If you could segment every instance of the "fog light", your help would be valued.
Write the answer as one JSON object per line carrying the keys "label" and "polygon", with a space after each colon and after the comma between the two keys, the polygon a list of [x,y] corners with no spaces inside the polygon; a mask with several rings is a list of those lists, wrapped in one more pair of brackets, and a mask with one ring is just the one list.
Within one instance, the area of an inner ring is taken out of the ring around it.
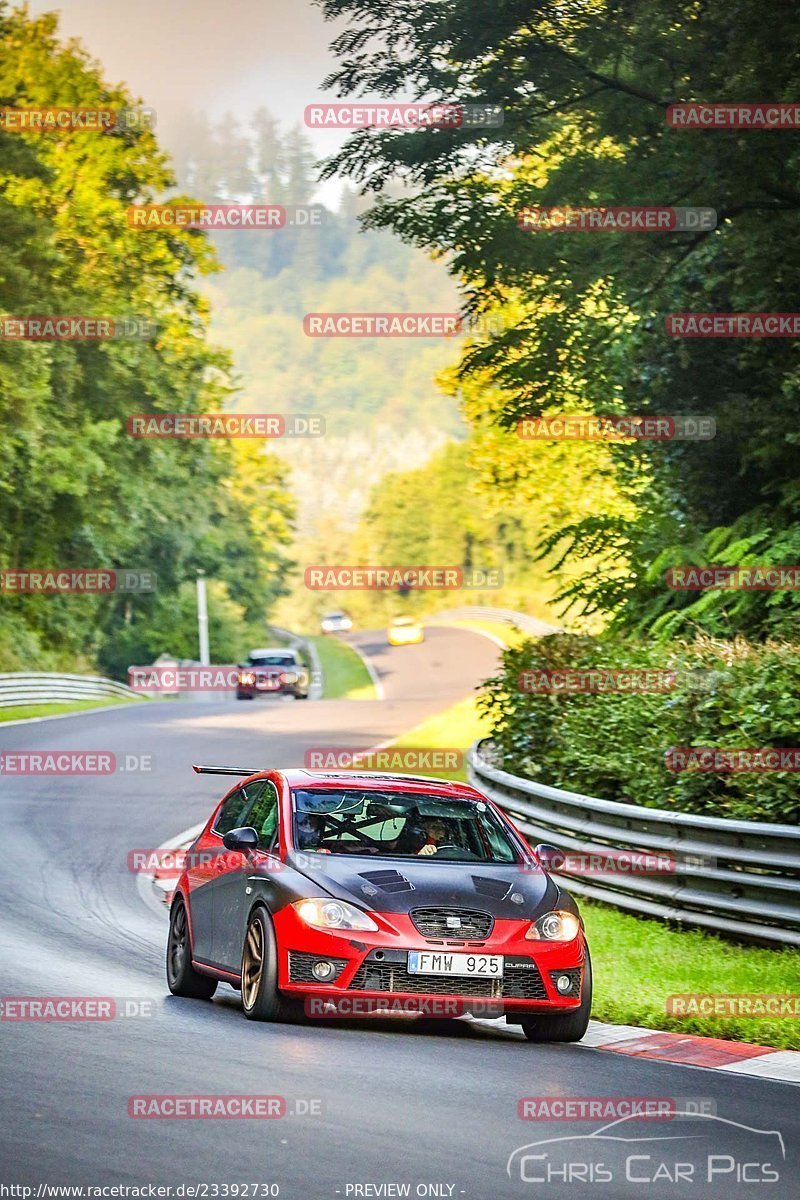
{"label": "fog light", "polygon": [[333,963],[325,960],[321,960],[314,963],[312,967],[312,973],[317,980],[324,981],[329,980],[335,973],[335,968]]}
{"label": "fog light", "polygon": [[560,993],[565,994],[571,990],[572,986],[572,980],[569,975],[564,974],[557,977],[556,982],[556,988]]}

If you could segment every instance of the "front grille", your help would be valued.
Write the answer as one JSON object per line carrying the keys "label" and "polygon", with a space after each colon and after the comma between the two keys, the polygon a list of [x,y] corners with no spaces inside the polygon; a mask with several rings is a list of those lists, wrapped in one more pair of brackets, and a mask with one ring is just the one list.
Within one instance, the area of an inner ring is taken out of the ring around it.
{"label": "front grille", "polygon": [[479,911],[445,907],[419,908],[410,911],[410,918],[416,929],[426,938],[443,939],[483,940],[491,934],[494,924],[494,919],[490,914]]}
{"label": "front grille", "polygon": [[393,962],[372,962],[368,960],[361,965],[350,985],[350,989],[374,992],[457,996],[502,999],[548,999],[544,984],[536,965],[531,962],[531,968],[506,966],[504,979],[477,978],[409,973],[405,963]]}
{"label": "front grille", "polygon": [[547,993],[540,973],[534,964],[532,969],[507,967],[503,982],[503,994],[505,998],[526,999],[547,999]]}
{"label": "front grille", "polygon": [[[300,952],[289,952],[289,983],[300,983],[325,984],[335,982],[347,964],[347,960],[329,957],[324,955],[316,955]],[[323,981],[317,980],[312,973],[311,969],[314,963],[323,959],[333,963],[336,969],[335,975]]]}

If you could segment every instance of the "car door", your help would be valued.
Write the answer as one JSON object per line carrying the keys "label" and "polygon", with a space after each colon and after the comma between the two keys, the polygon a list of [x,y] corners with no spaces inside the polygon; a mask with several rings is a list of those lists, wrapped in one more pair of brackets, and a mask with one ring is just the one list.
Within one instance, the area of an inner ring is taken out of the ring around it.
{"label": "car door", "polygon": [[213,890],[227,866],[228,852],[223,845],[222,838],[224,833],[240,825],[239,817],[249,801],[244,788],[238,787],[226,797],[210,829],[206,829],[187,854],[187,871],[193,954],[194,959],[207,963],[214,963],[213,938]]}
{"label": "car door", "polygon": [[215,881],[212,896],[213,918],[213,945],[214,961],[225,970],[239,973],[246,924],[251,902],[248,892],[248,877],[258,865],[274,865],[277,869],[281,864],[276,852],[277,845],[279,804],[277,790],[271,780],[265,779],[246,786],[247,802],[239,814],[238,826],[254,827],[259,835],[259,849],[249,855],[228,851],[226,870]]}

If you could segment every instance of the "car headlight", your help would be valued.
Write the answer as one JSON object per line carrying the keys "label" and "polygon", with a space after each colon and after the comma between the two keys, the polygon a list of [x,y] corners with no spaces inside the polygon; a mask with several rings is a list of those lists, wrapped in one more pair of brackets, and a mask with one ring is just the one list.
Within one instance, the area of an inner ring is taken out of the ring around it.
{"label": "car headlight", "polygon": [[242,672],[239,676],[239,683],[246,685],[253,685],[255,682],[255,675],[251,673],[247,672]]}
{"label": "car headlight", "polygon": [[568,911],[556,910],[544,915],[531,924],[525,935],[526,939],[564,942],[573,940],[579,932],[580,924],[578,917]]}
{"label": "car headlight", "polygon": [[297,682],[298,677],[296,673],[290,671],[286,672],[282,672],[280,677],[281,683],[293,683]]}
{"label": "car headlight", "polygon": [[306,924],[317,928],[339,930],[378,931],[378,926],[367,913],[351,904],[333,899],[311,898],[296,902],[292,905],[300,917]]}

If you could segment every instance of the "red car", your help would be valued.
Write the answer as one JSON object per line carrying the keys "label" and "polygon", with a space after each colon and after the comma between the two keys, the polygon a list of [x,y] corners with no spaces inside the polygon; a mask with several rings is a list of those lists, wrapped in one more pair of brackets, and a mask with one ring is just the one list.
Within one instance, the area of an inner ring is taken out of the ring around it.
{"label": "red car", "polygon": [[507,816],[479,791],[465,784],[399,775],[295,770],[254,771],[228,767],[194,767],[197,772],[247,776],[226,795],[191,848],[173,898],[167,953],[167,981],[173,995],[210,999],[221,980],[241,991],[245,1016],[258,1020],[283,1020],[298,1015],[359,1015],[368,1011],[419,1012],[442,1017],[471,1012],[519,1023],[531,1041],[577,1041],[586,1033],[591,1004],[591,964],[583,928],[574,900],[549,876],[542,862],[557,850],[543,845],[533,851]]}

